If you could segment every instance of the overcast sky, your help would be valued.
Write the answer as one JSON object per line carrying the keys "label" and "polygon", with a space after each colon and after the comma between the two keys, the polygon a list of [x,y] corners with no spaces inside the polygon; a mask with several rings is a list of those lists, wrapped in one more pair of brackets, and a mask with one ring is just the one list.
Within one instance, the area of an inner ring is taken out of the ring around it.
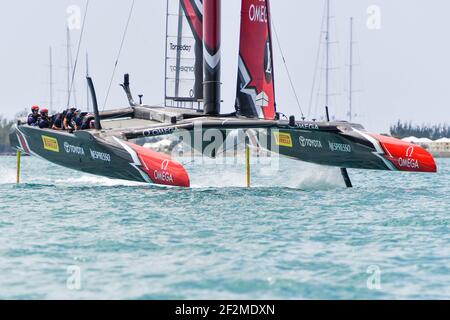
{"label": "overcast sky", "polygon": [[[450,47],[448,33],[450,29],[450,0],[333,0],[333,38],[340,43],[332,45],[333,53],[333,93],[339,94],[332,99],[331,111],[339,118],[344,118],[347,111],[346,97],[349,32],[349,17],[355,17],[356,53],[358,65],[355,69],[355,83],[356,121],[375,131],[387,131],[390,124],[400,119],[421,123],[450,122],[450,80]],[[84,11],[86,0],[16,0],[2,3],[0,15],[0,36],[2,43],[0,54],[0,113],[12,118],[14,114],[35,104],[47,107],[49,100],[49,46],[52,46],[54,56],[55,108],[61,109],[66,105],[65,45],[67,18],[67,7],[77,4]],[[130,72],[134,94],[144,93],[144,103],[159,104],[163,102],[164,88],[165,16],[166,0],[136,0],[136,6],[109,99],[108,108],[126,105],[126,99],[119,85],[125,72]],[[308,114],[324,6],[324,0],[271,0],[272,15],[303,111]],[[91,0],[81,52],[76,84],[78,105],[86,105],[86,92],[84,79],[85,53],[89,52],[91,74],[96,85],[100,103],[103,103],[132,0],[113,1]],[[223,14],[222,70],[224,112],[233,112],[237,72],[237,57],[239,38],[240,0],[222,0]],[[274,49],[278,110],[288,115],[293,114],[299,117],[300,113],[288,80],[277,45]],[[80,32],[76,30],[71,32],[74,57]],[[320,101],[317,110],[313,105],[311,117],[318,117],[324,112]],[[375,11],[367,9],[374,6],[380,9],[379,18]]]}

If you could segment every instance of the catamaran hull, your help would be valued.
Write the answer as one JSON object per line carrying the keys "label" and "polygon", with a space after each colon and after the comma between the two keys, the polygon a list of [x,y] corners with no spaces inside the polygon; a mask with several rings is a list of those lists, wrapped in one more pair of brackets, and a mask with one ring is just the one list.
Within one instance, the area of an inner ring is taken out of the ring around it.
{"label": "catamaran hull", "polygon": [[71,169],[87,173],[110,178],[160,185],[186,187],[190,187],[189,176],[183,166],[166,155],[155,152],[113,137],[109,140],[102,139],[88,132],[77,132],[73,134],[50,130],[44,130],[26,126],[17,126],[10,135],[10,140],[12,147],[23,152],[46,160],[58,165]]}
{"label": "catamaran hull", "polygon": [[[216,141],[225,142],[231,130],[241,129],[257,137],[253,139],[260,147],[287,157],[316,164],[344,168],[417,172],[437,172],[437,166],[432,155],[422,147],[389,137],[368,133],[360,126],[347,123],[331,123],[299,122],[291,126],[287,122],[231,119],[211,120],[207,119],[201,121],[201,125],[194,122],[176,125],[166,125],[144,130],[131,131],[125,134],[126,138],[146,137],[189,132],[192,146],[205,155],[213,157],[228,147]],[[211,144],[216,144],[215,148],[211,148]],[[199,138],[198,132],[202,133]]]}
{"label": "catamaran hull", "polygon": [[272,149],[284,156],[307,162],[323,165],[344,168],[420,172],[437,172],[437,166],[431,154],[421,147],[403,142],[397,139],[369,133],[356,129],[345,132],[331,132],[316,130],[300,130],[296,128],[286,128],[284,129],[271,130]]}

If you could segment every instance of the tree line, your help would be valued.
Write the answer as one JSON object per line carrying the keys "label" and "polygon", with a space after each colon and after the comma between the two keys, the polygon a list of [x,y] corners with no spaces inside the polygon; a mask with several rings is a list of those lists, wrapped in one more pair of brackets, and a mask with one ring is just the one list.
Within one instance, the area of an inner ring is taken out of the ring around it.
{"label": "tree line", "polygon": [[419,138],[427,138],[433,140],[437,140],[445,137],[450,138],[450,126],[446,124],[428,125],[424,124],[420,125],[414,125],[410,122],[402,122],[399,120],[396,124],[392,125],[390,131],[393,137],[401,139],[413,136]]}
{"label": "tree line", "polygon": [[14,122],[12,121],[7,120],[7,119],[0,115],[0,154],[5,153],[12,152],[12,150],[9,143],[9,133],[11,129],[11,128],[14,124]]}

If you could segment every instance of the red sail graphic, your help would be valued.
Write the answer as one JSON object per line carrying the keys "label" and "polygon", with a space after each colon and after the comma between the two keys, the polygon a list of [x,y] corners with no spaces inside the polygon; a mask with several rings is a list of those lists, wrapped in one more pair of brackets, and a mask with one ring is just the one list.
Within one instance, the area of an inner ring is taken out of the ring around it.
{"label": "red sail graphic", "polygon": [[198,1],[197,5],[195,1],[189,0],[180,0],[187,19],[191,27],[192,32],[197,41],[201,42],[203,38],[202,14],[202,0]]}
{"label": "red sail graphic", "polygon": [[237,114],[242,116],[262,118],[270,120],[274,120],[276,113],[272,49],[269,0],[242,0],[239,64],[236,108]]}

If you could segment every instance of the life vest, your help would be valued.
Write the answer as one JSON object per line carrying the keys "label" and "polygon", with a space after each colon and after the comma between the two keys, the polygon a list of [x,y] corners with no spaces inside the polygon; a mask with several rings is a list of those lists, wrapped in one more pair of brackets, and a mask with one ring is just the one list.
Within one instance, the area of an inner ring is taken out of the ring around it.
{"label": "life vest", "polygon": [[51,121],[49,117],[42,117],[41,115],[39,122],[39,128],[43,129],[46,128],[50,128],[51,126]]}
{"label": "life vest", "polygon": [[30,115],[29,113],[28,120],[28,125],[31,126],[37,126],[39,121],[40,115],[38,114],[31,113]]}
{"label": "life vest", "polygon": [[63,124],[63,118],[64,118],[63,114],[59,113],[53,116],[52,115],[52,119],[53,125],[54,125],[58,128],[61,128],[62,130]]}

